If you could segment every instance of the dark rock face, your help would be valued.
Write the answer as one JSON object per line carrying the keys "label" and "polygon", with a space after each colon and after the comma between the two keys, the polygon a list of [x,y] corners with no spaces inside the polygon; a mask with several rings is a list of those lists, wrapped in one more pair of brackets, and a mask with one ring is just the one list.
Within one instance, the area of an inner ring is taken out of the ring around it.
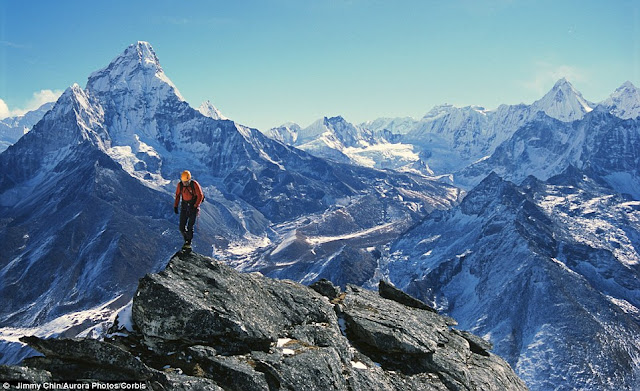
{"label": "dark rock face", "polygon": [[202,343],[224,350],[234,350],[239,353],[267,349],[271,343],[276,341],[279,332],[300,324],[328,323],[336,318],[331,306],[312,290],[297,284],[265,278],[258,274],[240,274],[222,263],[212,263],[209,258],[198,256],[181,257],[175,257],[165,270],[157,274],[148,275],[141,280],[133,305],[133,319],[147,339],[157,338],[167,341],[185,340],[190,343]]}
{"label": "dark rock face", "polygon": [[381,280],[379,283],[379,292],[380,296],[386,299],[392,300],[404,305],[410,307],[436,312],[437,311],[425,303],[415,298],[396,288],[390,284],[385,282]]}
{"label": "dark rock face", "polygon": [[396,302],[391,302],[370,291],[350,286],[342,307],[346,325],[347,336],[356,347],[374,361],[380,363],[383,369],[397,371],[406,375],[412,375],[428,373],[436,374],[441,382],[449,389],[461,390],[470,389],[510,389],[520,382],[516,375],[508,371],[503,372],[495,369],[508,367],[503,360],[489,353],[486,349],[492,347],[489,343],[474,335],[449,328],[446,319],[436,314],[431,310],[424,310],[406,306]]}
{"label": "dark rock face", "polygon": [[[2,377],[33,383],[66,379],[89,379],[98,381],[135,380],[146,383],[149,389],[276,390],[525,390],[526,386],[503,360],[489,352],[490,344],[467,332],[450,329],[450,321],[430,308],[418,308],[383,298],[379,294],[350,285],[343,294],[327,280],[314,284],[315,290],[294,282],[273,280],[256,273],[242,274],[223,264],[195,253],[187,255],[176,254],[163,272],[143,277],[133,302],[132,315],[135,331],[125,336],[114,336],[103,341],[84,339],[45,340],[35,337],[26,337],[21,340],[46,355],[25,360],[22,367],[0,367]],[[418,301],[390,286],[383,289],[394,297],[415,305]]]}
{"label": "dark rock face", "polygon": [[332,300],[336,299],[340,294],[340,289],[332,284],[329,280],[325,279],[321,279],[308,286],[322,295]]}

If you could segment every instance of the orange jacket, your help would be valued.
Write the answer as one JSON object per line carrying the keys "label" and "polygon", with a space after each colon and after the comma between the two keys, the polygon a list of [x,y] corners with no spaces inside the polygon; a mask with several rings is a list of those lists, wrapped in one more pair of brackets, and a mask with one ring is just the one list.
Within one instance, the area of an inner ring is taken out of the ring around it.
{"label": "orange jacket", "polygon": [[187,202],[193,200],[194,197],[196,197],[195,203],[195,207],[199,207],[203,200],[204,200],[204,196],[201,188],[198,182],[194,180],[190,180],[194,183],[193,190],[195,190],[195,194],[192,194],[192,189],[190,184],[182,185],[182,191],[180,191],[181,187],[181,182],[178,182],[175,194],[175,198],[174,207],[178,207],[179,202],[181,196],[183,201]]}

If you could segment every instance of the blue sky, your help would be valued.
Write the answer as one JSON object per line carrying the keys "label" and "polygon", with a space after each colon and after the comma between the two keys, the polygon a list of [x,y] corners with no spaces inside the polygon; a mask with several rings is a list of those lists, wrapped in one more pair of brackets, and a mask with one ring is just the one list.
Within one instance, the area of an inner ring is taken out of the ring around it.
{"label": "blue sky", "polygon": [[151,42],[166,73],[194,108],[207,98],[228,117],[246,125],[265,130],[291,120],[305,126],[323,116],[342,115],[354,124],[379,117],[422,116],[436,104],[448,103],[460,106],[475,104],[491,109],[503,104],[530,103],[539,98],[564,76],[590,101],[602,101],[627,79],[640,87],[640,2],[631,0],[601,1],[437,0],[342,0],[168,1],[17,1],[0,0],[0,113],[18,113],[51,98],[75,82],[84,87],[89,74],[107,64],[130,44],[140,40]]}

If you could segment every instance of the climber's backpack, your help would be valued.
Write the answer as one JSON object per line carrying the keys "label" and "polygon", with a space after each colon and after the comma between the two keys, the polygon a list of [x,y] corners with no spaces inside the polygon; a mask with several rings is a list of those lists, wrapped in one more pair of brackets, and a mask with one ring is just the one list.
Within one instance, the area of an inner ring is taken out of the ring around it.
{"label": "climber's backpack", "polygon": [[[189,186],[189,191],[193,198],[191,199],[195,200],[197,199],[197,195],[196,194],[194,180],[191,180]],[[182,181],[179,182],[180,188],[180,193],[182,193],[183,189],[184,186]],[[204,191],[202,191],[203,197],[202,202],[204,202],[205,198]]]}

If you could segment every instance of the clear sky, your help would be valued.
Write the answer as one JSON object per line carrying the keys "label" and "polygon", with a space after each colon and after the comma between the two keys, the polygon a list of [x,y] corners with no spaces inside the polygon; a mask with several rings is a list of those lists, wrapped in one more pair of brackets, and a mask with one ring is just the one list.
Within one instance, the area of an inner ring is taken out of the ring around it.
{"label": "clear sky", "polygon": [[350,122],[357,123],[382,117],[410,116],[420,118],[436,104],[480,105],[492,110],[500,104],[532,103],[550,89],[558,78],[565,77],[590,101],[602,101],[627,79],[640,87],[640,0],[525,0],[226,0],[82,1],[70,0],[60,1],[0,0],[0,114],[16,113],[50,99],[75,82],[84,87],[89,73],[104,67],[129,45],[139,40],[151,42],[165,72],[194,108],[207,98],[228,117],[243,124],[264,130],[291,120],[304,126],[323,116],[343,115]]}

